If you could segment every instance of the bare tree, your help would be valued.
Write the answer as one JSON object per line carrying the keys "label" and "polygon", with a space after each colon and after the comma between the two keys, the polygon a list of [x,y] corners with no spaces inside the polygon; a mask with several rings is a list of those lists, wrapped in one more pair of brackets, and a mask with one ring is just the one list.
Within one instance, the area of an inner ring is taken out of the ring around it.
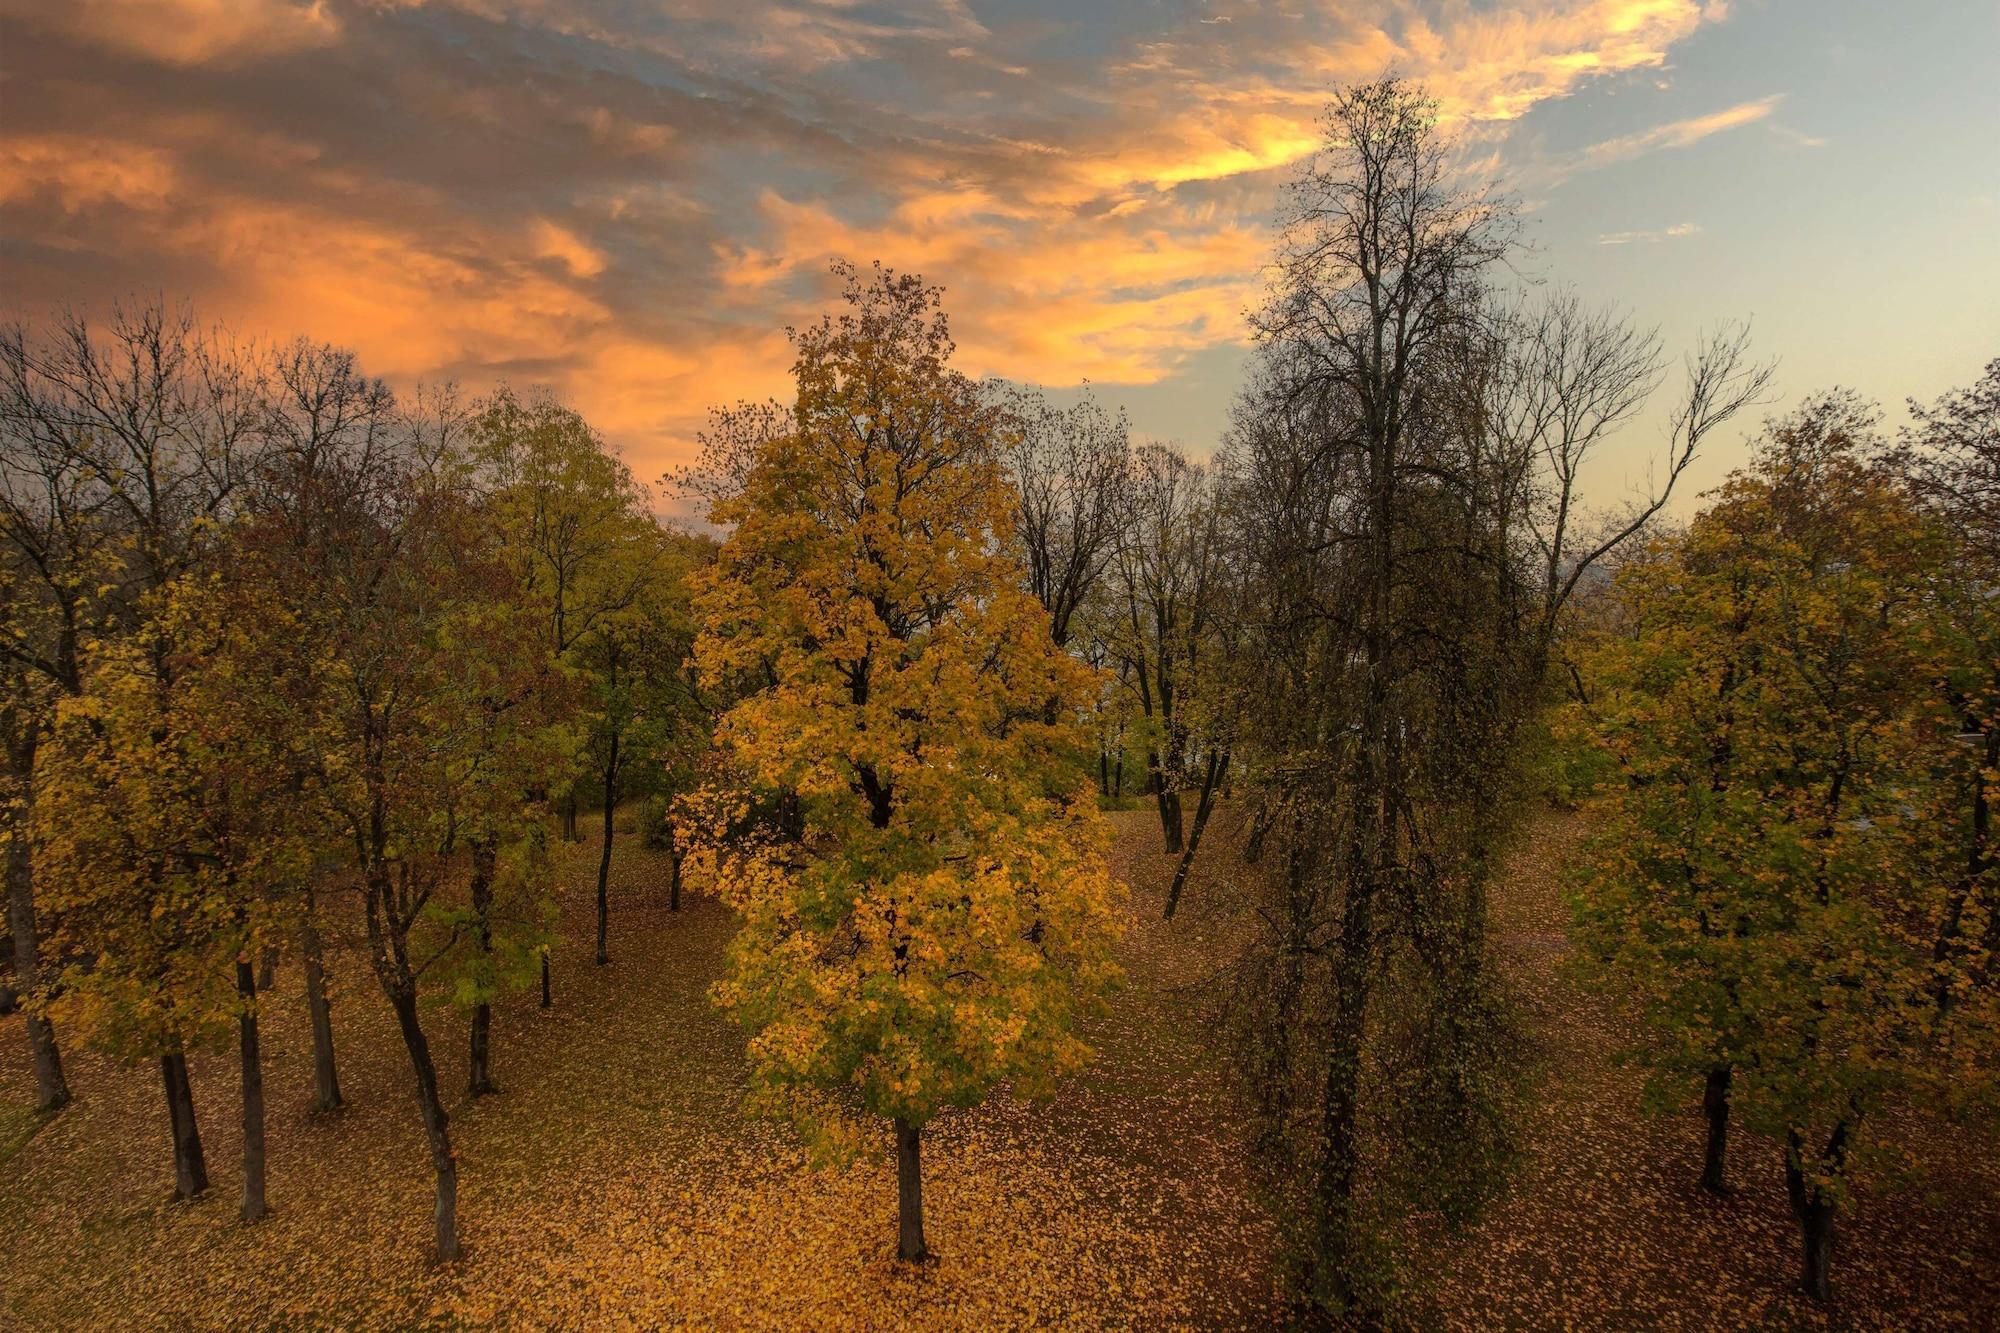
{"label": "bare tree", "polygon": [[1008,417],[1003,457],[1019,496],[1018,533],[1026,556],[1031,590],[1049,612],[1052,637],[1059,648],[1069,644],[1075,613],[1096,588],[1111,561],[1119,523],[1129,450],[1129,425],[1123,411],[1111,412],[1088,393],[1067,410],[1054,407],[1038,390],[1002,385],[991,390]]}
{"label": "bare tree", "polygon": [[1682,476],[1712,432],[1765,395],[1775,367],[1750,358],[1747,325],[1722,324],[1707,333],[1685,360],[1685,388],[1669,422],[1664,458],[1645,497],[1613,516],[1586,514],[1579,480],[1586,464],[1640,412],[1660,385],[1664,368],[1657,331],[1638,328],[1610,307],[1589,308],[1567,291],[1501,319],[1495,331],[1502,350],[1494,359],[1485,409],[1497,450],[1518,453],[1531,494],[1521,512],[1539,558],[1540,610],[1536,644],[1538,657],[1546,660],[1564,607],[1602,562],[1647,528],[1669,503]]}
{"label": "bare tree", "polygon": [[1147,762],[1149,787],[1156,801],[1167,853],[1180,853],[1183,847],[1181,793],[1190,738],[1182,702],[1201,666],[1201,646],[1213,614],[1222,550],[1207,470],[1169,446],[1153,443],[1132,450],[1112,563],[1112,606],[1103,617],[1104,640],[1149,724]]}
{"label": "bare tree", "polygon": [[[1394,78],[1340,91],[1324,119],[1323,147],[1293,181],[1285,200],[1271,296],[1255,320],[1267,352],[1237,430],[1251,476],[1251,542],[1270,596],[1265,633],[1273,678],[1261,692],[1284,841],[1265,976],[1272,1068],[1259,1068],[1291,1139],[1301,1113],[1314,1125],[1279,1163],[1301,1220],[1300,1298],[1321,1312],[1368,1302],[1356,1202],[1371,1151],[1445,1163],[1472,1151],[1488,1118],[1473,1070],[1485,1058],[1478,869],[1490,830],[1488,763],[1517,687],[1508,658],[1518,596],[1497,515],[1520,481],[1466,416],[1463,385],[1482,365],[1485,273],[1507,253],[1515,223],[1503,200],[1457,183],[1430,99]],[[1415,1062],[1399,1080],[1368,1079],[1370,1033],[1401,1025]],[[1448,1176],[1477,1173],[1434,1171],[1430,1207],[1449,1205]],[[1393,979],[1401,986],[1394,1009],[1379,1016],[1372,1002]],[[1369,1127],[1395,1121],[1397,1141],[1372,1142]]]}
{"label": "bare tree", "polygon": [[[355,517],[349,506],[368,489],[389,485],[391,459],[409,443],[392,393],[383,381],[362,374],[351,351],[301,340],[279,351],[271,363],[269,432],[272,439],[250,504],[266,521],[256,529],[267,541],[261,554],[279,580],[291,587],[317,586],[330,576],[327,562],[340,548],[341,527]],[[298,942],[314,1051],[314,1091],[310,1109],[323,1113],[342,1107],[326,975],[319,886],[310,878],[298,887]]]}

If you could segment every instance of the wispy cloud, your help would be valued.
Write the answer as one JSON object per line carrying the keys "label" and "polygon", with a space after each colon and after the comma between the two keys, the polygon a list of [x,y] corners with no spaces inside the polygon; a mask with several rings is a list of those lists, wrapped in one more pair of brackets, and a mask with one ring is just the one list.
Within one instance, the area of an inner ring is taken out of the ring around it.
{"label": "wispy cloud", "polygon": [[1774,94],[1704,115],[1671,122],[1595,144],[1581,153],[1581,164],[1587,167],[1599,167],[1629,160],[1654,151],[1686,147],[1717,134],[1760,121],[1770,115],[1783,99],[1783,94]]}
{"label": "wispy cloud", "polygon": [[1702,228],[1693,222],[1682,222],[1658,229],[1626,231],[1602,234],[1597,239],[1597,244],[1604,246],[1617,246],[1638,243],[1656,243],[1666,240],[1681,238],[1701,234]]}
{"label": "wispy cloud", "polygon": [[1770,133],[1782,141],[1796,147],[1814,149],[1825,147],[1829,142],[1826,138],[1809,134],[1787,126],[1774,124],[1770,126]]}

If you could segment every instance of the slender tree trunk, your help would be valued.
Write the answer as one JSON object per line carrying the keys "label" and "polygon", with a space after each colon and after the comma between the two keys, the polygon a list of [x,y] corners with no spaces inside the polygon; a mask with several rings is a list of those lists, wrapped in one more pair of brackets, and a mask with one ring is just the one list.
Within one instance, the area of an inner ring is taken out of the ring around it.
{"label": "slender tree trunk", "polygon": [[1327,1061],[1321,1115],[1321,1160],[1317,1194],[1317,1239],[1306,1292],[1323,1311],[1342,1312],[1352,1303],[1353,1194],[1358,1172],[1358,1103],[1366,1013],[1373,975],[1373,907],[1379,872],[1386,862],[1395,783],[1389,740],[1393,727],[1389,714],[1385,677],[1389,656],[1389,593],[1392,570],[1388,515],[1378,489],[1371,555],[1371,597],[1365,647],[1369,681],[1361,722],[1362,742],[1346,847],[1341,929],[1332,954],[1334,994],[1326,1034]]}
{"label": "slender tree trunk", "polygon": [[258,1024],[256,1012],[257,979],[247,958],[239,958],[237,965],[237,988],[244,1007],[239,1023],[242,1101],[243,1177],[242,1220],[249,1224],[260,1220],[267,1214],[265,1111]]}
{"label": "slender tree trunk", "polygon": [[777,805],[777,820],[780,830],[787,841],[794,842],[802,841],[805,835],[805,816],[802,804],[796,792],[791,790],[783,790],[779,795]]}
{"label": "slender tree trunk", "polygon": [[[482,957],[490,955],[492,940],[490,915],[492,890],[497,853],[492,843],[481,841],[473,846],[470,894],[476,921],[475,939]],[[468,1069],[468,1095],[474,1098],[499,1091],[490,1075],[490,1045],[491,1007],[489,1001],[482,999],[472,1007]]]}
{"label": "slender tree trunk", "polygon": [[1394,572],[1394,434],[1382,422],[1370,421],[1367,580],[1363,643],[1367,685],[1358,720],[1361,739],[1349,829],[1344,838],[1344,896],[1340,933],[1332,953],[1334,995],[1326,1030],[1327,1065],[1321,1115],[1321,1162],[1317,1192],[1317,1244],[1307,1276],[1307,1294],[1324,1312],[1342,1312],[1353,1302],[1353,1200],[1358,1172],[1359,1095],[1367,1007],[1373,983],[1373,897],[1394,854],[1393,832],[1400,793],[1400,775],[1395,749],[1396,728],[1387,686],[1392,669]]}
{"label": "slender tree trunk", "polygon": [[545,944],[540,951],[540,1007],[545,1010],[552,1007],[552,995],[549,947]]}
{"label": "slender tree trunk", "polygon": [[1124,757],[1121,742],[1121,750],[1116,760],[1113,772],[1112,793],[1114,799],[1122,797],[1122,790],[1124,770]]}
{"label": "slender tree trunk", "polygon": [[310,1109],[316,1113],[330,1112],[344,1105],[339,1087],[321,941],[312,891],[309,885],[305,892],[303,913],[300,924],[300,947],[305,983],[305,991],[313,1040],[315,1089]]}
{"label": "slender tree trunk", "polygon": [[1218,780],[1228,769],[1231,754],[1225,750],[1211,750],[1204,773],[1204,779],[1192,827],[1168,894],[1164,910],[1164,919],[1172,920],[1213,808],[1213,799]]}
{"label": "slender tree trunk", "polygon": [[669,910],[676,913],[680,910],[682,883],[682,859],[680,851],[671,834],[668,849],[670,860],[669,889]]}
{"label": "slender tree trunk", "polygon": [[55,1112],[68,1102],[71,1095],[64,1077],[52,1022],[37,1010],[40,965],[38,932],[33,897],[31,852],[26,833],[25,812],[16,812],[11,823],[7,845],[7,916],[13,943],[15,979],[25,1013],[25,1027],[36,1080],[37,1109],[43,1113]]}
{"label": "slender tree trunk", "polygon": [[1246,837],[1242,853],[1242,860],[1247,865],[1256,865],[1261,859],[1272,819],[1269,800],[1260,800],[1252,818],[1251,826]]}
{"label": "slender tree trunk", "polygon": [[[1836,1205],[1824,1190],[1807,1180],[1803,1165],[1803,1138],[1797,1131],[1787,1131],[1786,1180],[1788,1198],[1800,1229],[1803,1248],[1801,1287],[1816,1302],[1824,1302],[1830,1297],[1830,1272],[1836,1220]],[[1827,1158],[1838,1169],[1843,1157],[1850,1126],[1844,1120],[1835,1127],[1828,1144]]]}
{"label": "slender tree trunk", "polygon": [[1719,1197],[1727,1193],[1725,1175],[1727,1140],[1730,1109],[1729,1096],[1733,1069],[1727,1064],[1708,1071],[1705,1082],[1703,1103],[1707,1124],[1706,1143],[1701,1188]]}
{"label": "slender tree trunk", "polygon": [[490,1074],[491,1003],[481,1001],[473,1007],[470,1024],[468,1075],[468,1096],[474,1098],[497,1093],[499,1089]]}
{"label": "slender tree trunk", "polygon": [[615,796],[619,757],[620,733],[615,726],[610,733],[607,750],[608,755],[604,771],[604,791],[602,833],[603,837],[597,879],[597,929],[595,962],[601,966],[610,962],[607,950],[608,918],[608,879],[613,855]]}
{"label": "slender tree trunk", "polygon": [[1170,854],[1180,853],[1183,845],[1181,803],[1179,793],[1171,788],[1166,772],[1163,768],[1156,768],[1153,775],[1154,790],[1164,841],[1164,850]]}
{"label": "slender tree trunk", "polygon": [[459,1254],[456,1220],[457,1186],[456,1162],[449,1136],[449,1121],[439,1095],[436,1071],[419,1019],[414,987],[400,988],[390,998],[415,1075],[417,1098],[429,1145],[436,1182],[434,1214],[436,1253],[440,1261],[454,1261]]}
{"label": "slender tree trunk", "polygon": [[573,788],[565,797],[562,809],[562,824],[564,840],[573,843],[581,841],[578,825],[579,810],[577,797]]}
{"label": "slender tree trunk", "polygon": [[1101,793],[1108,798],[1112,793],[1110,763],[1110,755],[1108,749],[1101,746],[1099,760],[1099,776]]}
{"label": "slender tree trunk", "polygon": [[894,1122],[898,1163],[899,1209],[898,1259],[907,1262],[921,1262],[929,1257],[923,1224],[920,1148],[921,1128],[897,1117]]}
{"label": "slender tree trunk", "polygon": [[257,989],[261,992],[270,990],[274,985],[276,969],[279,961],[279,950],[274,946],[268,946],[262,952],[256,979]]}
{"label": "slender tree trunk", "polygon": [[[1317,1239],[1309,1284],[1310,1295],[1330,1312],[1343,1311],[1352,1299],[1351,1260],[1353,1194],[1358,1168],[1358,1097],[1367,989],[1368,949],[1351,947],[1343,939],[1336,960],[1335,1010],[1327,1035],[1327,1064],[1321,1114],[1321,1162],[1317,1193]],[[1357,914],[1351,909],[1345,914],[1350,925]]]}
{"label": "slender tree trunk", "polygon": [[1830,1275],[1835,1223],[1835,1208],[1830,1202],[1820,1200],[1807,1204],[1800,1217],[1804,1251],[1801,1284],[1804,1291],[1816,1302],[1826,1302],[1830,1296]]}
{"label": "slender tree trunk", "polygon": [[[1185,770],[1185,740],[1175,722],[1174,695],[1163,678],[1160,684],[1162,727],[1165,733],[1166,749],[1155,762],[1155,780],[1166,853],[1179,854],[1183,847],[1183,821],[1180,789],[1176,784]],[[1160,667],[1163,677],[1166,670],[1164,660]]]}
{"label": "slender tree trunk", "polygon": [[199,1135],[184,1052],[174,1051],[159,1057],[173,1140],[177,1197],[184,1200],[196,1198],[208,1188],[205,1160]]}

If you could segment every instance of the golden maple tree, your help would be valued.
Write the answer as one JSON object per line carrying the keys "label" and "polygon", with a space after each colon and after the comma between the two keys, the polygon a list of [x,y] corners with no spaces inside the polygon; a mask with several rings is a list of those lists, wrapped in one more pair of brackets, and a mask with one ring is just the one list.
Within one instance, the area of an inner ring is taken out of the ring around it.
{"label": "golden maple tree", "polygon": [[697,662],[705,681],[756,685],[722,718],[716,737],[727,775],[690,807],[691,871],[708,879],[743,919],[715,998],[752,1031],[753,1105],[793,1116],[821,1150],[854,1149],[865,1113],[894,1120],[899,1159],[901,1259],[924,1259],[919,1151],[920,1129],[942,1106],[978,1104],[1002,1081],[1035,1096],[1088,1056],[1073,1026],[1114,980],[1115,893],[1088,774],[1082,711],[1096,690],[1091,671],[1054,646],[1045,610],[1025,591],[1011,526],[1015,504],[998,460],[1003,419],[948,362],[952,348],[937,291],[908,276],[846,270],[848,313],[794,333],[798,398],[788,424],[758,442],[733,493],[719,498],[709,517],[734,530],[698,586]]}

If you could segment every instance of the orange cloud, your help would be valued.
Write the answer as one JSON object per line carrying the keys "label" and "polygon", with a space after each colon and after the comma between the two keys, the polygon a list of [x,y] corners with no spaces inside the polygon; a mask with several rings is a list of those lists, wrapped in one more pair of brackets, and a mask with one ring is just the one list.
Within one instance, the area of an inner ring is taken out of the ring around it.
{"label": "orange cloud", "polygon": [[569,230],[545,219],[537,219],[533,228],[534,251],[538,256],[556,260],[563,264],[574,278],[593,278],[604,270],[607,262],[603,253],[590,246]]}
{"label": "orange cloud", "polygon": [[[1257,6],[1160,31],[1112,31],[1090,65],[1051,56],[1047,29],[949,0],[662,0],[654,6],[550,0],[84,0],[68,6],[0,0],[0,40],[10,41],[10,123],[0,134],[0,224],[40,256],[34,300],[119,296],[103,273],[189,296],[248,331],[336,340],[395,380],[453,376],[478,389],[502,377],[554,386],[626,448],[639,475],[654,476],[684,456],[709,403],[781,390],[790,358],[780,330],[825,308],[827,258],[877,259],[945,284],[965,368],[1054,384],[1159,382],[1205,349],[1241,341],[1269,248],[1267,217],[1279,175],[1318,146],[1318,113],[1333,84],[1395,67],[1426,80],[1452,120],[1497,125],[1614,73],[1662,66],[1671,46],[1720,13],[1693,0],[1373,0],[1346,6]],[[1770,109],[1754,104],[1601,144],[1584,166],[1718,132]]]}
{"label": "orange cloud", "polygon": [[167,207],[178,180],[171,154],[142,145],[78,136],[27,136],[0,142],[0,208],[40,195],[51,197],[66,215],[115,206],[131,209],[158,210]]}
{"label": "orange cloud", "polygon": [[298,4],[295,0],[65,0],[53,4],[40,0],[3,0],[0,12],[42,27],[75,34],[128,53],[176,65],[228,63],[238,59],[329,45],[340,38],[341,24],[321,0]]}

